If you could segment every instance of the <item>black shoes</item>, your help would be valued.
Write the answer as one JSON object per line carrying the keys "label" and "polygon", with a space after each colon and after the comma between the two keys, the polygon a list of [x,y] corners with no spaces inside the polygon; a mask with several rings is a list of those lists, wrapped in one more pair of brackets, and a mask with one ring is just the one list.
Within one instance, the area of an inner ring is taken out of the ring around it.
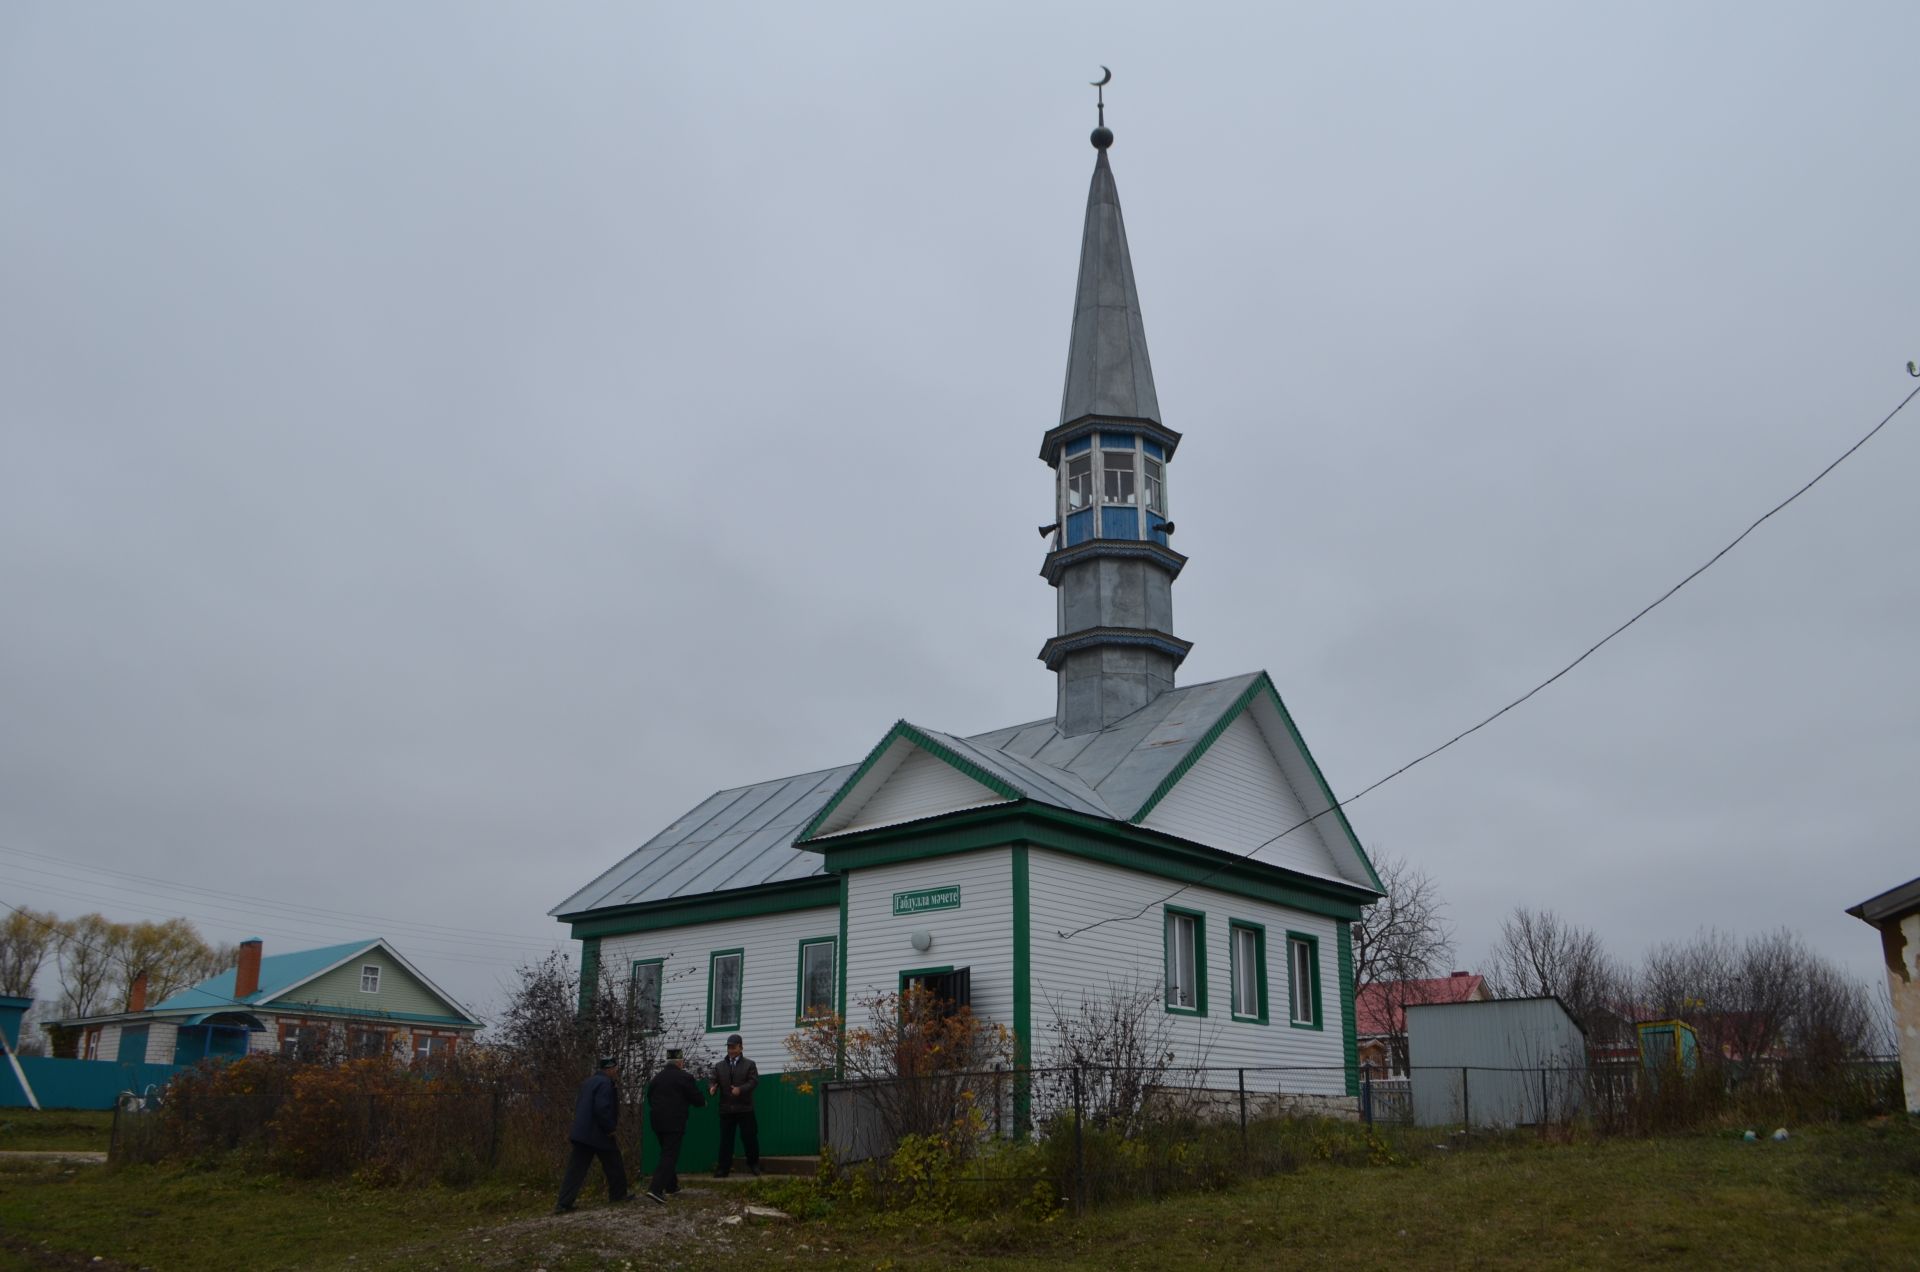
{"label": "black shoes", "polygon": [[646,1195],[648,1199],[659,1205],[666,1206],[666,1198],[661,1193],[653,1191],[649,1191]]}
{"label": "black shoes", "polygon": [[556,1204],[551,1213],[555,1215],[561,1215],[570,1213],[574,1211],[575,1207],[571,1205],[562,1205]]}

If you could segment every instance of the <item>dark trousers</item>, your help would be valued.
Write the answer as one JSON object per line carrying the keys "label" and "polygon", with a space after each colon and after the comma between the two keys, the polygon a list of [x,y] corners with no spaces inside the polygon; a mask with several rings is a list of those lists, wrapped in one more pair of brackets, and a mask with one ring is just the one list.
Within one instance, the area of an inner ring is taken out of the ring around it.
{"label": "dark trousers", "polygon": [[752,1110],[737,1112],[722,1111],[719,1115],[720,1140],[716,1174],[725,1175],[731,1171],[736,1127],[739,1131],[748,1168],[757,1169],[760,1155],[757,1132],[757,1118]]}
{"label": "dark trousers", "polygon": [[678,1191],[680,1186],[677,1171],[677,1163],[685,1131],[663,1132],[656,1130],[655,1134],[659,1147],[659,1156],[651,1183],[651,1191],[662,1196]]}
{"label": "dark trousers", "polygon": [[608,1188],[609,1201],[617,1201],[627,1195],[629,1186],[622,1156],[618,1148],[600,1149],[576,1142],[570,1142],[570,1156],[564,1173],[557,1204],[560,1209],[570,1209],[574,1206],[592,1163],[597,1157],[601,1164]]}

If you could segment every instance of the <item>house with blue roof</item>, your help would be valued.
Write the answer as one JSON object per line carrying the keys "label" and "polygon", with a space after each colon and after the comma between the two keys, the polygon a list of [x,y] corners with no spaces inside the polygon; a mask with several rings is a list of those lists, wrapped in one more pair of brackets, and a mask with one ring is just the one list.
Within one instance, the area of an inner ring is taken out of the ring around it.
{"label": "house with blue roof", "polygon": [[239,945],[237,965],[149,1006],[143,982],[136,981],[128,1010],[47,1022],[54,1056],[132,1064],[188,1065],[207,1058],[270,1052],[292,1058],[387,1055],[425,1061],[443,1058],[470,1042],[483,1023],[437,986],[382,937],[267,956],[260,937]]}
{"label": "house with blue roof", "polygon": [[[1188,559],[1174,548],[1168,474],[1183,436],[1163,424],[1103,125],[1085,215],[1060,421],[1040,438],[1039,458],[1053,471],[1055,498],[1039,573],[1053,590],[1057,627],[1038,654],[1057,679],[1052,715],[967,736],[901,720],[856,762],[720,791],[702,800],[550,911],[582,944],[583,998],[611,982],[649,1017],[720,1037],[738,1032],[766,1075],[784,1066],[783,1040],[810,1020],[858,1011],[859,1002],[917,985],[1010,1028],[1020,1064],[1046,1062],[1041,1035],[1051,1016],[1118,988],[1143,987],[1160,1011],[1179,1065],[1207,1065],[1228,1085],[1245,1066],[1261,1091],[1339,1111],[1359,1093],[1351,927],[1383,887],[1271,678],[1261,671],[1185,686],[1175,678],[1192,644],[1173,633],[1172,588]],[[819,1122],[800,1084],[761,1083],[757,1097],[765,1152],[812,1152]],[[690,1140],[682,1164],[696,1164],[707,1149]]]}

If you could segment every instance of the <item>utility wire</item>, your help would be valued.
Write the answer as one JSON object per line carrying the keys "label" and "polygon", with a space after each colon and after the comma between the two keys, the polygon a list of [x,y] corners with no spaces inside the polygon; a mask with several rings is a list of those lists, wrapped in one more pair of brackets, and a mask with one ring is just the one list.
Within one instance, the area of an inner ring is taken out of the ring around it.
{"label": "utility wire", "polygon": [[1111,916],[1056,935],[1066,941],[1108,923],[1131,921],[1218,876],[1231,865],[1247,859],[1296,830],[1349,805],[1484,728],[1554,684],[1722,559],[1765,522],[1794,502],[1867,443],[1920,394],[1920,386],[1908,393],[1882,420],[1789,496],[1772,506],[1712,556],[1556,672],[1489,715],[1430,750],[1415,757],[1344,800],[1340,800],[1290,826],[1265,841],[1130,914]]}
{"label": "utility wire", "polygon": [[116,876],[177,893],[241,902],[247,905],[311,915],[370,922],[417,931],[429,935],[444,934],[447,938],[475,944],[500,944],[521,948],[542,943],[536,938],[502,937],[498,932],[415,920],[400,920],[384,916],[304,905],[200,886],[105,866],[92,865],[0,843],[0,853]]}

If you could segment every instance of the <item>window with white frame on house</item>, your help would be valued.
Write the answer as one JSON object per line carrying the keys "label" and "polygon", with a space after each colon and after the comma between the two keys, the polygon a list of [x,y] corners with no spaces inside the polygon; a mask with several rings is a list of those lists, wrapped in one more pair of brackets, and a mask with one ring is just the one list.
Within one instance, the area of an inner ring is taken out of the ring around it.
{"label": "window with white frame on house", "polygon": [[737,1029],[740,1025],[743,984],[744,952],[741,948],[711,953],[710,965],[707,1030],[714,1031]]}
{"label": "window with white frame on house", "polygon": [[1319,1028],[1321,1024],[1321,1000],[1317,951],[1317,941],[1312,937],[1290,932],[1287,941],[1289,968],[1289,1021],[1296,1027]]}
{"label": "window with white frame on house", "polygon": [[364,993],[376,993],[380,991],[381,969],[378,965],[363,965],[360,974],[360,990]]}
{"label": "window with white frame on house", "polygon": [[800,1023],[832,1015],[835,1007],[835,981],[837,938],[823,938],[801,942],[798,973],[799,982],[796,1018]]}
{"label": "window with white frame on house", "polygon": [[630,989],[633,1026],[644,1031],[658,1031],[662,1025],[663,959],[638,960],[632,963]]}
{"label": "window with white frame on house", "polygon": [[1231,1012],[1236,1019],[1266,1023],[1268,1016],[1264,938],[1264,929],[1256,924],[1235,921],[1230,924],[1230,957],[1232,980]]}
{"label": "window with white frame on house", "polygon": [[444,1060],[452,1054],[454,1040],[451,1036],[433,1034],[415,1033],[412,1037],[412,1057],[415,1062],[426,1064]]}
{"label": "window with white frame on house", "polygon": [[350,1055],[357,1058],[378,1058],[388,1053],[392,1043],[392,1030],[363,1027],[352,1027],[348,1035],[348,1050]]}
{"label": "window with white frame on house", "polygon": [[1168,907],[1165,914],[1165,1006],[1168,1011],[1201,1014],[1205,1013],[1205,972],[1204,917],[1195,912]]}
{"label": "window with white frame on house", "polygon": [[280,1055],[285,1059],[306,1062],[318,1062],[326,1058],[332,1029],[327,1025],[283,1021],[280,1026]]}

